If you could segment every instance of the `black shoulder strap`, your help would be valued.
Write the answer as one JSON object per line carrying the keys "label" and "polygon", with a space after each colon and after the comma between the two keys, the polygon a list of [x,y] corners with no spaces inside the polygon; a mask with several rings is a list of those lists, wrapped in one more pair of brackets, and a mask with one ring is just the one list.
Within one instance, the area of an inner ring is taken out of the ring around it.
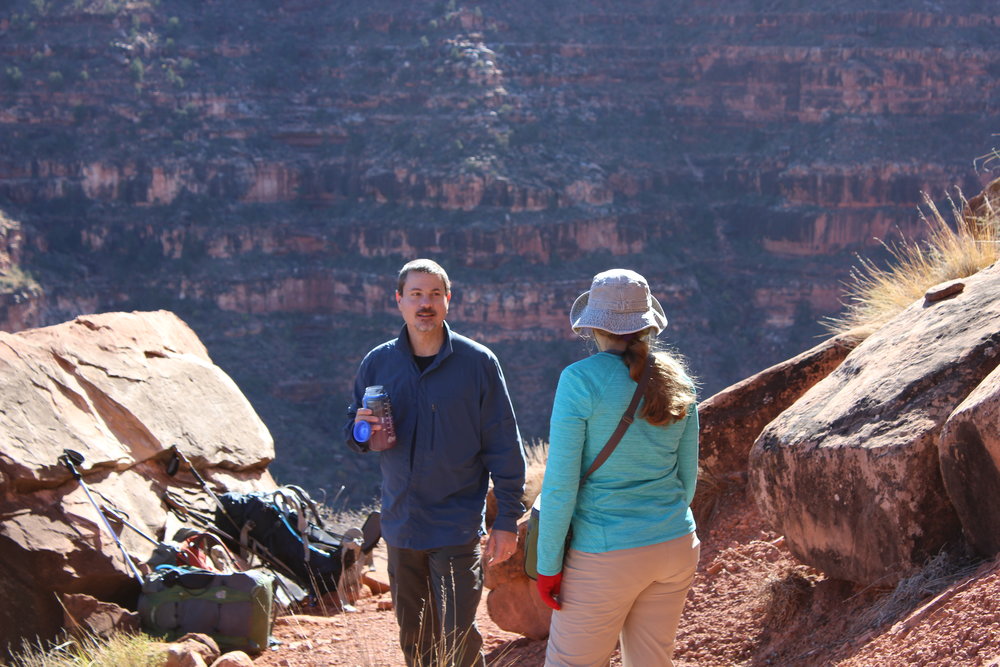
{"label": "black shoulder strap", "polygon": [[644,394],[655,363],[654,355],[651,349],[647,357],[647,362],[639,378],[636,389],[629,405],[615,430],[605,445],[581,479],[581,484],[597,469],[604,463],[611,454],[632,422],[639,403]]}

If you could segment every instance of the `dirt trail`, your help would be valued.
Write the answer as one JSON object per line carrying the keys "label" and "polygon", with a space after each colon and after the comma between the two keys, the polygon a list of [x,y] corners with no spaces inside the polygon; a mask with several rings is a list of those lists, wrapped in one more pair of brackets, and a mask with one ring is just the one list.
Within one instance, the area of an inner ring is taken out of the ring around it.
{"label": "dirt trail", "polygon": [[[680,667],[719,667],[773,665],[862,667],[928,665],[979,665],[1000,667],[1000,561],[984,562],[963,575],[952,572],[924,582],[922,594],[891,606],[890,591],[861,587],[830,579],[792,558],[780,536],[765,529],[744,487],[732,487],[721,498],[714,516],[699,531],[703,546],[699,572],[689,597],[677,640],[674,663]],[[392,612],[380,610],[389,595],[360,599],[354,611],[327,616],[295,616],[278,620],[274,634],[283,644],[254,660],[259,667],[348,666],[368,667],[405,665],[396,642],[396,625]],[[485,597],[478,615],[490,666],[538,667],[544,663],[545,641],[532,641],[500,629],[488,618]],[[611,665],[621,665],[616,653]]]}

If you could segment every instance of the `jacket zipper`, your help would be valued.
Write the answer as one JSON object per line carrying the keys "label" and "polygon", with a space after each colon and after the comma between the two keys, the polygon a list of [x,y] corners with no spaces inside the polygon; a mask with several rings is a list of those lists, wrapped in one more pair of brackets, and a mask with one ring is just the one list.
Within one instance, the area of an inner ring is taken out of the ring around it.
{"label": "jacket zipper", "polygon": [[436,433],[437,411],[437,407],[436,403],[431,403],[432,420],[431,423],[430,446],[430,452],[434,450],[435,437]]}

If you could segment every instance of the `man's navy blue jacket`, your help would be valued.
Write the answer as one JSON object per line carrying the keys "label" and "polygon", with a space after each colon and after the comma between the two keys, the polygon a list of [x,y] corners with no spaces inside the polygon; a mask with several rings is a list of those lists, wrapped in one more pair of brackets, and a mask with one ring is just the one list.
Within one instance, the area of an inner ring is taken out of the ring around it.
{"label": "man's navy blue jacket", "polygon": [[355,414],[366,386],[383,385],[390,398],[397,439],[395,448],[380,453],[382,480],[382,531],[387,543],[395,547],[424,550],[467,543],[483,533],[486,492],[491,475],[499,511],[493,528],[514,532],[524,509],[521,502],[525,471],[523,448],[499,361],[487,347],[451,331],[445,322],[445,342],[431,364],[422,373],[415,362],[405,325],[399,337],[374,348],[362,361],[355,380],[353,400],[345,430],[347,444],[357,451],[366,451],[351,435]]}

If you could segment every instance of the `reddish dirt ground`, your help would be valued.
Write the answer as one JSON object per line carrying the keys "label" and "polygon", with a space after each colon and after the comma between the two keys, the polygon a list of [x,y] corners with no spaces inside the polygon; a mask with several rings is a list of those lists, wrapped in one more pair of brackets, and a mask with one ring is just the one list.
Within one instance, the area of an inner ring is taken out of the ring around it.
{"label": "reddish dirt ground", "polygon": [[[703,543],[699,572],[688,599],[677,640],[674,663],[680,667],[716,667],[772,665],[863,667],[875,666],[948,665],[1000,667],[1000,560],[982,562],[925,583],[917,595],[893,604],[892,591],[864,588],[827,578],[796,560],[784,546],[782,537],[765,529],[744,487],[736,485],[722,495],[713,516],[698,529]],[[404,665],[397,643],[393,612],[378,610],[389,594],[359,599],[354,611],[325,616],[289,616],[278,620],[273,634],[282,644],[254,660],[259,667],[295,667],[328,665],[368,667]],[[478,616],[490,665],[536,667],[544,663],[545,641],[527,639],[499,629],[487,615],[485,597]],[[621,665],[616,652],[611,665]]]}

